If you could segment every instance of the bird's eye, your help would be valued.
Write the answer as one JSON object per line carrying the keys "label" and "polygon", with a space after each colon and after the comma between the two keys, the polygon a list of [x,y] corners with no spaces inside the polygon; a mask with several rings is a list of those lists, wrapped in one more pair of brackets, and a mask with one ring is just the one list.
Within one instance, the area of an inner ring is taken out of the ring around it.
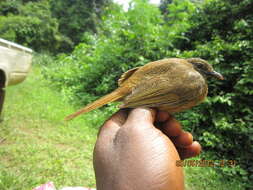
{"label": "bird's eye", "polygon": [[197,67],[199,68],[203,68],[204,66],[204,65],[200,63],[196,63]]}

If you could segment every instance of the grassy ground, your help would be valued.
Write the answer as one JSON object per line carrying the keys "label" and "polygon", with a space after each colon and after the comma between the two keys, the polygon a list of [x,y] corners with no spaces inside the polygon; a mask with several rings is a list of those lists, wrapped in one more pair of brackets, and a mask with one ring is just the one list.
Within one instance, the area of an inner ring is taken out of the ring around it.
{"label": "grassy ground", "polygon": [[90,126],[95,123],[100,124],[103,119],[93,117],[94,121],[79,118],[69,123],[63,121],[64,116],[74,111],[68,104],[62,101],[60,94],[49,89],[46,82],[42,79],[38,68],[34,68],[28,79],[22,84],[8,88],[4,110],[4,122],[1,123],[0,142],[0,190],[8,189],[13,190],[30,189],[39,184],[49,181],[53,181],[57,185],[78,185],[95,186],[94,174],[92,167],[92,151],[96,138],[96,128]]}
{"label": "grassy ground", "polygon": [[[63,101],[59,93],[50,89],[47,82],[42,78],[39,67],[34,67],[27,80],[19,85],[8,88],[4,110],[4,122],[0,123],[0,190],[29,190],[38,185],[49,181],[53,181],[57,187],[68,186],[95,186],[94,174],[92,166],[92,152],[96,137],[97,130],[103,121],[111,113],[103,113],[99,111],[90,113],[84,117],[80,117],[68,123],[63,122],[63,117],[75,110],[69,104]],[[211,168],[186,168],[186,185],[189,190],[193,189],[197,190],[204,189],[210,190],[215,189],[223,190],[228,189],[236,190],[241,189],[240,185],[237,181],[231,182],[226,181]]]}

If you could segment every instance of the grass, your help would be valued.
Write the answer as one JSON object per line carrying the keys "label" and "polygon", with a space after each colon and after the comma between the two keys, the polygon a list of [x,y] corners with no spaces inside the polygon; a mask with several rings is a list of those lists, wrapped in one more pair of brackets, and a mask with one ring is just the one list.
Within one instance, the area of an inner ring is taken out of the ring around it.
{"label": "grass", "polygon": [[92,151],[96,138],[97,128],[102,122],[104,118],[93,117],[91,122],[89,114],[86,119],[78,118],[68,123],[64,122],[63,118],[70,113],[74,111],[72,107],[62,100],[60,94],[48,88],[47,82],[43,80],[38,67],[34,67],[32,72],[26,81],[19,85],[7,88],[7,94],[4,109],[4,122],[0,123],[0,142],[0,190],[31,189],[37,185],[48,181],[52,181],[58,186],[76,185],[95,186],[94,174],[92,166]]}
{"label": "grass", "polygon": [[[48,82],[43,79],[40,73],[40,67],[35,66],[26,81],[16,86],[7,88],[7,93],[4,111],[4,122],[0,123],[0,190],[30,190],[38,185],[49,181],[53,181],[57,187],[70,186],[84,186],[95,187],[95,181],[92,163],[92,153],[96,138],[98,128],[102,123],[111,113],[103,113],[100,111],[95,111],[91,113],[67,123],[63,121],[64,117],[75,110],[74,108],[61,98],[61,94],[53,90],[48,87]],[[210,190],[217,189],[221,190],[229,189],[234,190],[241,189],[239,181],[225,181],[221,175],[211,168],[186,168],[186,187],[190,190],[198,190],[203,189]]]}
{"label": "grass", "polygon": [[[186,190],[237,190],[244,190],[246,185],[242,183],[240,179],[239,179],[235,176],[231,176],[230,178],[226,177],[221,173],[218,172],[218,171],[211,167],[186,167],[185,170],[185,174]],[[193,159],[197,159],[199,158],[195,158]]]}

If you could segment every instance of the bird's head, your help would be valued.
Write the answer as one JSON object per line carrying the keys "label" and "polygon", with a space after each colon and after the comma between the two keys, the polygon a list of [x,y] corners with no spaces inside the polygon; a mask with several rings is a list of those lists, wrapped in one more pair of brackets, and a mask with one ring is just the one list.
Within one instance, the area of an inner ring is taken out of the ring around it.
{"label": "bird's head", "polygon": [[190,58],[186,60],[193,65],[194,69],[198,71],[200,73],[205,77],[214,77],[221,80],[224,80],[224,78],[220,73],[216,72],[210,64],[206,61],[202,59],[198,58]]}

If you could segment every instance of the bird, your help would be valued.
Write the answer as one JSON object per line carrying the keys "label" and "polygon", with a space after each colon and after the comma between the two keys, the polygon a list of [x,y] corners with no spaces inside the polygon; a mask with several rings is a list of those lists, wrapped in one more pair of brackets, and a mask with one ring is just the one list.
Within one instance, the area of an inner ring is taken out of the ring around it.
{"label": "bird", "polygon": [[65,118],[65,120],[70,120],[81,114],[86,113],[114,101],[121,101],[122,103],[118,108],[131,108],[144,107],[155,108],[162,111],[165,111],[171,114],[184,111],[193,107],[204,101],[205,97],[207,96],[208,90],[207,79],[213,77],[222,80],[225,78],[213,69],[212,65],[205,60],[200,58],[166,58],[161,60],[150,62],[142,66],[131,69],[121,75],[120,79],[118,81],[118,87],[112,92],[89,104],[83,108]]}

